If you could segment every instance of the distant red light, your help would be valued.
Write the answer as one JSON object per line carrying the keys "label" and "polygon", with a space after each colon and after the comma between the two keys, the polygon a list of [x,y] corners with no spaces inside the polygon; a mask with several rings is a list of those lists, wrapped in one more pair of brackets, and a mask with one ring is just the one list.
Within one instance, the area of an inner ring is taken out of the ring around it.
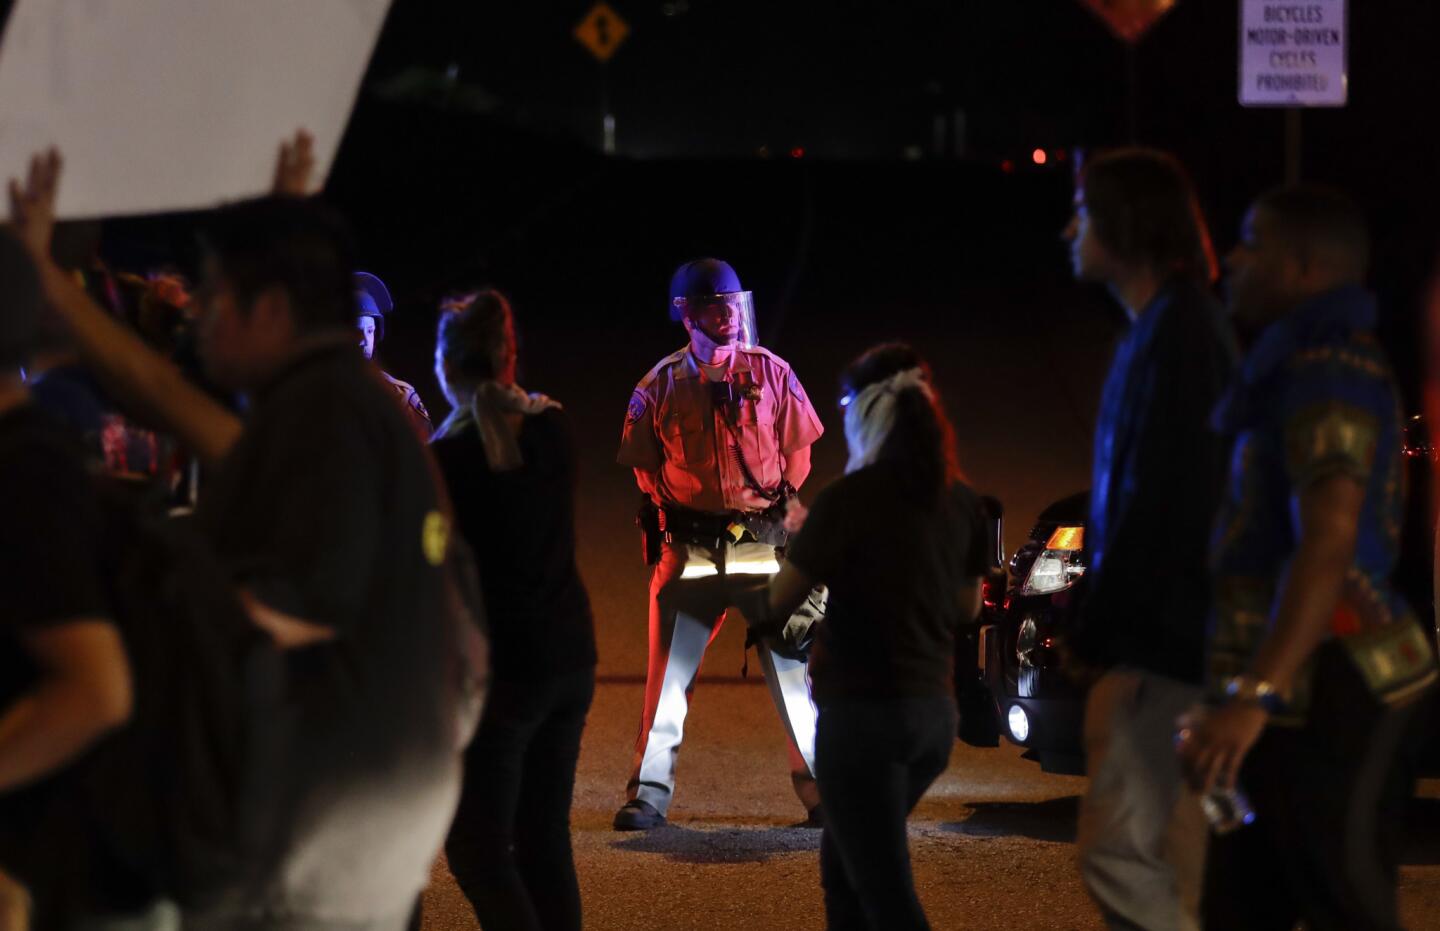
{"label": "distant red light", "polygon": [[1065,161],[1067,157],[1067,153],[1065,149],[1057,149],[1054,155],[1055,160],[1061,162]]}
{"label": "distant red light", "polygon": [[1003,173],[1011,173],[1014,169],[1014,165],[1013,161],[1006,159],[1001,162],[1000,167]]}
{"label": "distant red light", "polygon": [[790,156],[795,159],[799,159],[804,157],[805,151],[803,147],[794,147],[790,152]]}
{"label": "distant red light", "polygon": [[1045,165],[1047,161],[1047,154],[1043,148],[1035,148],[1032,153],[1032,161],[1037,165]]}

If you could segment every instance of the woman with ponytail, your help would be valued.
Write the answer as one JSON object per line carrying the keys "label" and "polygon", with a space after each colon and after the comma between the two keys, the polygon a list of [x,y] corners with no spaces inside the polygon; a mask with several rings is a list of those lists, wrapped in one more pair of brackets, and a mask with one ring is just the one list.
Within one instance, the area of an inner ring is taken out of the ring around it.
{"label": "woman with ponytail", "polygon": [[810,660],[814,695],[818,708],[816,776],[825,816],[821,848],[821,876],[829,928],[916,929],[928,927],[910,872],[905,825],[909,812],[947,765],[957,726],[952,679],[955,628],[977,615],[985,555],[983,524],[975,494],[960,480],[953,435],[924,360],[908,345],[893,343],[875,347],[858,358],[844,374],[842,402],[849,459],[845,475],[818,494],[769,592],[772,616],[786,617],[816,583],[829,586],[829,605]]}
{"label": "woman with ponytail", "polygon": [[577,470],[574,446],[560,404],[542,395],[527,393],[516,384],[517,344],[511,306],[500,292],[485,289],[442,304],[436,344],[436,374],[453,409],[436,431],[431,446],[449,488],[459,530],[474,551],[490,629],[492,657],[491,686],[479,732],[467,752],[462,797],[446,847],[449,866],[485,929],[580,929],[580,898],[571,849],[569,818],[582,731],[594,691],[595,640],[589,602],[575,560],[574,498]]}

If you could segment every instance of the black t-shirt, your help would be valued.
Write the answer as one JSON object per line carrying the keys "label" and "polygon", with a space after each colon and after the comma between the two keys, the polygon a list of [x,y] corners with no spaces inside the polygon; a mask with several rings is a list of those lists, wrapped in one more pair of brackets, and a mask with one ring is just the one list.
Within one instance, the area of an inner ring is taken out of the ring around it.
{"label": "black t-shirt", "polygon": [[[81,619],[110,617],[101,567],[102,514],[92,478],[85,469],[83,448],[77,436],[35,405],[27,404],[0,416],[0,521],[5,541],[0,562],[0,591],[5,592],[0,614],[0,713],[37,684],[39,671],[22,644],[24,634]],[[98,845],[84,800],[84,766],[78,760],[36,783],[0,796],[0,865],[29,883],[38,908],[48,913],[80,901],[102,902],[120,876]]]}
{"label": "black t-shirt", "polygon": [[[289,857],[265,894],[271,907],[341,918],[400,910],[423,882],[425,865],[405,852],[425,843],[449,810],[456,760],[454,687],[458,678],[457,637],[446,588],[449,524],[437,470],[379,371],[361,356],[351,336],[338,337],[298,359],[257,395],[242,436],[202,493],[198,518],[236,584],[274,608],[336,630],[335,640],[285,654],[287,701],[273,725],[287,735],[292,754],[270,790],[286,810]],[[390,836],[382,857],[369,847],[381,836]]]}
{"label": "black t-shirt", "polygon": [[33,405],[26,404],[0,417],[0,522],[6,541],[0,564],[0,591],[4,592],[4,607],[0,609],[0,707],[5,707],[35,684],[36,671],[20,641],[23,632],[81,618],[108,617],[100,571],[99,537],[101,530],[99,506],[90,476],[86,473],[80,444],[60,424]]}
{"label": "black t-shirt", "polygon": [[810,577],[829,586],[829,604],[812,654],[811,671],[816,702],[853,698],[876,699],[953,695],[954,635],[961,618],[960,590],[984,573],[984,532],[976,498],[969,488],[957,482],[938,504],[920,502],[908,494],[896,464],[884,460],[836,480],[817,496],[803,528],[789,546],[787,558]]}
{"label": "black t-shirt", "polygon": [[500,679],[569,672],[596,664],[596,647],[590,604],[575,561],[575,524],[576,450],[563,413],[553,409],[524,419],[518,440],[524,464],[516,470],[497,473],[490,470],[479,432],[472,428],[433,442],[431,446],[449,488],[459,529],[475,554],[491,636],[493,674]]}

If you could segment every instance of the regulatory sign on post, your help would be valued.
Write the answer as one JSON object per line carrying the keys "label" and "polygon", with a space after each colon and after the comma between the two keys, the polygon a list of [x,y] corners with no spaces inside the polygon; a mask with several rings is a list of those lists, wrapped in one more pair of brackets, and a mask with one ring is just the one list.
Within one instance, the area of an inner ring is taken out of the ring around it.
{"label": "regulatory sign on post", "polygon": [[1348,86],[1347,61],[1347,0],[1242,0],[1239,41],[1240,53],[1239,101],[1242,106],[1338,107],[1346,105]]}

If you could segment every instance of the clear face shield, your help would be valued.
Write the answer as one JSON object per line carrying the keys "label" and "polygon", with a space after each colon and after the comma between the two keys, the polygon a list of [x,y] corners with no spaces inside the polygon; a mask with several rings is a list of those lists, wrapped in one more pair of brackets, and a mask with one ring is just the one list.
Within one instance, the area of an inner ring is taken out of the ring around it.
{"label": "clear face shield", "polygon": [[740,291],[730,293],[674,298],[672,302],[676,318],[683,319],[687,318],[712,341],[721,346],[735,345],[748,348],[759,345],[755,321],[752,292]]}

